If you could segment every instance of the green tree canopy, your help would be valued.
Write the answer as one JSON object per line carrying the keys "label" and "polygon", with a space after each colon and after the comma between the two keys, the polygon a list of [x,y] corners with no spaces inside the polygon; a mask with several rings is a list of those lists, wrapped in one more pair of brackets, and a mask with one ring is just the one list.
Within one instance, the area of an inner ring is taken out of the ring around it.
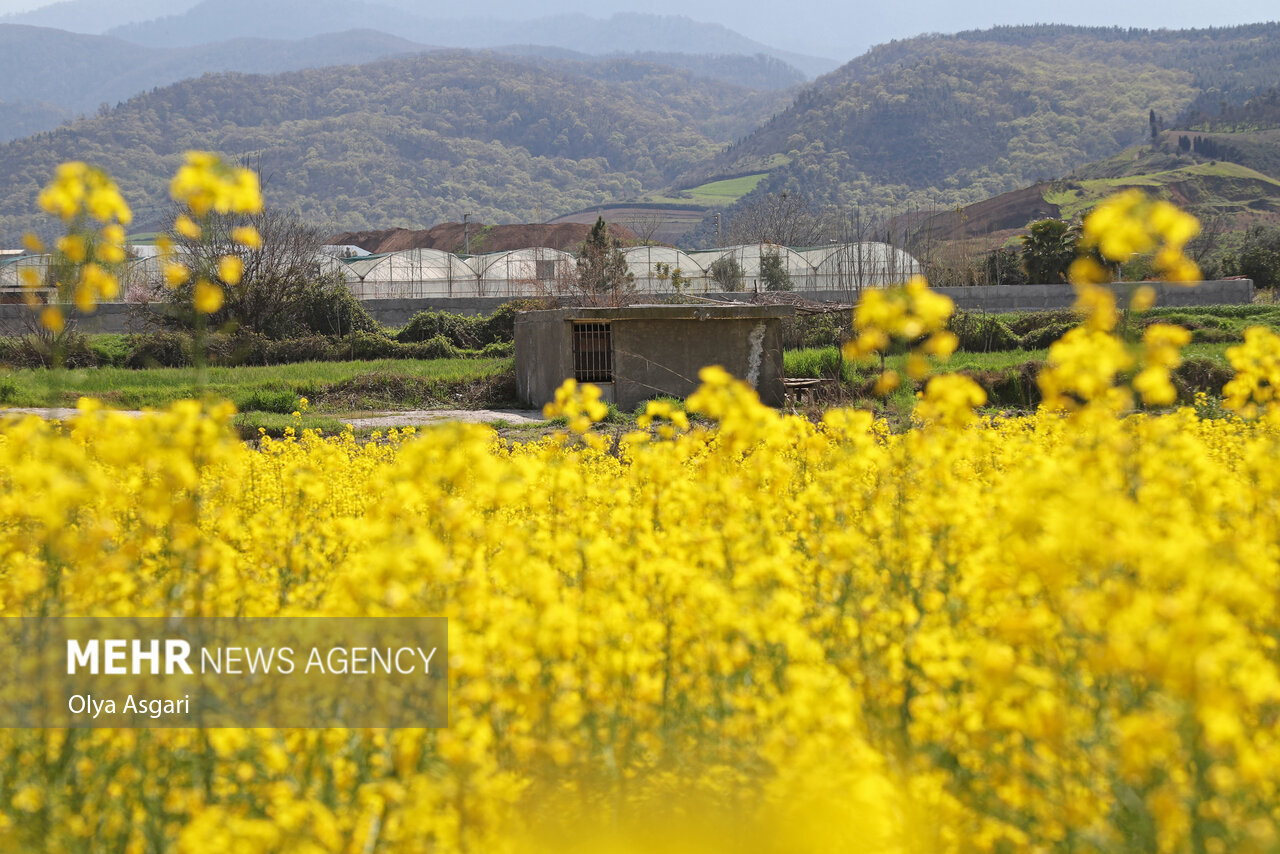
{"label": "green tree canopy", "polygon": [[1076,248],[1079,237],[1079,227],[1059,219],[1045,219],[1028,224],[1028,233],[1024,236],[1021,255],[1024,268],[1031,283],[1042,284],[1062,283],[1066,281],[1068,269],[1076,254]]}
{"label": "green tree canopy", "polygon": [[607,223],[600,217],[592,228],[579,250],[577,261],[577,271],[576,294],[584,304],[622,304],[628,301],[634,290],[634,276],[629,270],[619,241],[610,235]]}

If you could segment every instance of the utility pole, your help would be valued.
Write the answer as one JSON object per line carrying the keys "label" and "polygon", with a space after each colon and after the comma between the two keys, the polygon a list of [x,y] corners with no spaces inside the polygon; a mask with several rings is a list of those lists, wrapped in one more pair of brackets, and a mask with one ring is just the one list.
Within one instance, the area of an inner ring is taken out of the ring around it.
{"label": "utility pole", "polygon": [[470,256],[469,235],[469,218],[473,215],[470,213],[464,213],[464,254]]}

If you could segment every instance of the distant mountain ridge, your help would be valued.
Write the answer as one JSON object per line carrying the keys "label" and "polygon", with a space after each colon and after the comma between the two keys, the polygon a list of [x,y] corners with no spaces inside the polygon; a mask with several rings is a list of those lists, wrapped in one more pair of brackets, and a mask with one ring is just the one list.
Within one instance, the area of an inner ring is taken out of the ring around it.
{"label": "distant mountain ridge", "polygon": [[494,48],[509,44],[534,44],[578,50],[594,55],[646,51],[694,54],[766,54],[795,66],[811,76],[830,71],[837,64],[828,59],[787,52],[753,40],[720,25],[694,21],[686,17],[636,13],[617,13],[604,20],[580,14],[565,14],[521,20],[478,17],[459,19],[424,16],[393,5],[359,0],[204,0],[180,14],[113,27],[108,34],[142,45],[154,47],[188,46],[256,35],[268,31],[281,38],[306,38],[338,30],[357,28],[384,31],[409,40],[461,48]]}
{"label": "distant mountain ridge", "polygon": [[0,24],[12,24],[59,29],[74,33],[100,35],[127,22],[143,21],[186,11],[200,0],[63,0],[31,10],[0,16]]}
{"label": "distant mountain ridge", "polygon": [[1280,79],[1280,23],[1206,30],[1156,31],[1056,26],[1003,27],[948,36],[927,36],[881,45],[803,89],[792,105],[739,143],[682,177],[676,186],[693,187],[712,176],[770,172],[755,192],[800,191],[822,206],[900,212],[907,208],[945,208],[970,203],[1071,172],[1073,167],[1107,157],[1149,136],[1151,111],[1169,126],[1196,104],[1215,99],[1242,99]]}
{"label": "distant mountain ridge", "polygon": [[[111,106],[147,90],[205,74],[226,71],[268,74],[333,65],[361,64],[386,58],[446,48],[414,42],[375,30],[354,30],[288,41],[247,38],[183,48],[146,48],[114,37],[77,34],[54,29],[0,23],[0,143],[53,128],[77,116],[96,112],[103,103]],[[781,89],[796,86],[805,80],[801,72],[778,59],[761,54],[755,56],[721,55],[631,54],[631,58],[688,70],[698,75],[754,88]],[[588,63],[598,58],[587,54],[537,46],[500,48],[502,52],[531,57],[572,57]]]}
{"label": "distant mountain ridge", "polygon": [[358,64],[401,54],[420,52],[432,48],[379,32],[360,30],[331,34],[295,41],[276,41],[258,38],[246,38],[186,49],[142,47],[113,37],[96,36],[18,25],[0,25],[0,102],[43,102],[61,107],[66,118],[96,109],[102,103],[113,105],[145,90],[212,72],[276,73],[324,65]]}
{"label": "distant mountain ridge", "polygon": [[122,105],[64,128],[0,145],[0,244],[14,243],[23,229],[49,226],[35,211],[34,195],[62,160],[83,159],[110,170],[136,208],[136,227],[145,230],[164,221],[166,183],[185,148],[213,149],[261,165],[269,199],[335,231],[401,226],[419,228],[469,213],[486,222],[541,221],[570,210],[627,199],[662,187],[779,108],[785,95],[759,92],[651,64],[616,58],[588,63],[519,62],[493,53],[438,52],[353,66],[325,67],[270,76],[219,74],[184,81],[131,99]]}

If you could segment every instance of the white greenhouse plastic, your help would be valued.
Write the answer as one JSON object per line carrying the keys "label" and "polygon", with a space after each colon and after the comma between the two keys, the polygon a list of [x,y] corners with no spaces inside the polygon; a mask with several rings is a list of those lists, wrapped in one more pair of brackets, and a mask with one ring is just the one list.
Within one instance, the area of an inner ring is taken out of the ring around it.
{"label": "white greenhouse plastic", "polygon": [[[796,250],[770,244],[736,246],[707,251],[687,252],[667,246],[639,246],[622,250],[638,294],[674,294],[673,273],[680,272],[682,292],[695,295],[724,291],[724,285],[712,277],[714,263],[727,257],[736,261],[741,272],[740,290],[750,292],[767,289],[760,272],[762,257],[776,252],[791,281],[792,290],[855,293],[866,287],[878,288],[900,283],[923,271],[920,264],[910,255],[885,243],[863,242]],[[373,255],[338,257],[326,250],[315,257],[321,273],[339,273],[358,299],[481,297],[517,298],[553,295],[569,291],[576,274],[576,258],[564,251],[537,247],[466,257],[433,249],[416,249]],[[151,251],[140,251],[122,274],[122,299],[133,301],[152,299],[163,289],[163,270]],[[26,255],[0,261],[0,290],[11,293],[21,288],[20,270],[33,267],[43,272],[48,256]]]}

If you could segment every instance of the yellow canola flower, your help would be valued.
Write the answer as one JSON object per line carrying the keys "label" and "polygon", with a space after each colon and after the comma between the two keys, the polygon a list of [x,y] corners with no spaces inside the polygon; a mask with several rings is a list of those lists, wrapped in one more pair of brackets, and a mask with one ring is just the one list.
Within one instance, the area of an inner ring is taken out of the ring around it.
{"label": "yellow canola flower", "polygon": [[568,419],[570,431],[581,435],[590,430],[591,424],[602,420],[608,415],[608,406],[601,401],[602,390],[594,384],[579,384],[573,379],[567,379],[555,392],[554,400],[543,407],[543,416],[549,419],[563,417]]}
{"label": "yellow canola flower", "polygon": [[40,320],[40,324],[46,329],[56,334],[60,334],[65,328],[65,317],[63,312],[58,306],[49,306],[41,309]]}
{"label": "yellow canola flower", "polygon": [[[1195,217],[1182,211],[1168,201],[1152,199],[1139,189],[1130,189],[1110,197],[1097,206],[1085,219],[1082,229],[1081,249],[1096,249],[1108,262],[1123,263],[1136,254],[1156,253],[1154,259],[1157,274],[1170,281],[1181,282],[1195,282],[1200,275],[1197,265],[1184,255],[1186,244],[1199,233],[1200,227]],[[1072,281],[1108,282],[1106,271],[1088,259],[1079,259],[1072,267]]]}
{"label": "yellow canola flower", "polygon": [[1248,327],[1244,334],[1244,343],[1227,349],[1226,356],[1236,374],[1223,388],[1224,406],[1249,419],[1260,415],[1273,416],[1280,412],[1280,397],[1276,394],[1280,387],[1280,337],[1266,327]]}
{"label": "yellow canola flower", "polygon": [[882,397],[886,397],[898,388],[901,383],[901,378],[897,371],[890,369],[884,371],[877,380],[873,388],[873,393],[877,396]]}
{"label": "yellow canola flower", "polygon": [[1185,328],[1168,324],[1156,323],[1147,327],[1143,336],[1142,368],[1133,380],[1133,387],[1140,395],[1143,403],[1149,406],[1167,406],[1176,402],[1177,392],[1169,373],[1182,363],[1181,349],[1191,341],[1191,335]]}
{"label": "yellow canola flower", "polygon": [[73,233],[59,238],[56,245],[57,250],[67,257],[73,264],[81,264],[87,259],[87,239],[83,234]]}
{"label": "yellow canola flower", "polygon": [[82,215],[87,215],[104,224],[114,221],[128,225],[132,219],[132,214],[116,186],[104,170],[79,161],[62,163],[57,169],[54,178],[42,189],[37,198],[38,205],[45,211],[69,223]]}
{"label": "yellow canola flower", "polygon": [[202,218],[212,212],[223,213],[259,213],[262,209],[262,197],[257,175],[252,170],[227,164],[221,157],[210,152],[189,151],[184,154],[184,164],[180,166],[170,184],[170,195],[176,201],[188,207],[197,218]]}
{"label": "yellow canola flower", "polygon": [[191,272],[187,266],[179,262],[173,261],[166,261],[161,265],[166,286],[171,289],[179,287],[189,279]]}
{"label": "yellow canola flower", "polygon": [[195,309],[202,314],[213,314],[223,307],[225,296],[222,287],[206,279],[200,278],[194,286],[193,301]]}
{"label": "yellow canola flower", "polygon": [[921,422],[937,424],[954,428],[972,423],[976,418],[974,409],[985,404],[987,399],[986,392],[970,378],[959,374],[942,374],[929,380],[916,405],[914,414]]}
{"label": "yellow canola flower", "polygon": [[[886,351],[894,340],[912,345],[906,368],[908,376],[918,381],[928,375],[930,365],[927,356],[945,360],[955,351],[960,340],[946,328],[955,307],[950,298],[932,291],[923,276],[915,276],[903,286],[889,289],[869,289],[863,292],[853,314],[855,337],[843,346],[842,353],[845,359],[855,360]],[[890,377],[887,373],[877,383],[876,394],[884,397],[899,385],[897,373]]]}
{"label": "yellow canola flower", "polygon": [[1123,343],[1105,331],[1081,326],[1068,332],[1050,347],[1046,365],[1037,378],[1045,407],[1052,410],[1075,408],[1079,404],[1096,401],[1112,407],[1125,408],[1128,400],[1113,387],[1117,375],[1131,367],[1133,362]]}
{"label": "yellow canola flower", "polygon": [[231,236],[232,240],[241,245],[251,249],[255,249],[261,247],[262,243],[262,239],[257,229],[252,226],[239,226],[232,229]]}
{"label": "yellow canola flower", "polygon": [[220,279],[228,285],[234,286],[239,284],[243,275],[244,265],[242,259],[234,255],[227,255],[220,258],[218,264],[218,274]]}
{"label": "yellow canola flower", "polygon": [[1141,313],[1151,308],[1156,303],[1157,295],[1155,289],[1148,285],[1142,285],[1135,289],[1132,294],[1130,301],[1130,310]]}
{"label": "yellow canola flower", "polygon": [[[87,402],[64,424],[14,417],[0,423],[0,602],[9,615],[83,613],[185,616],[443,616],[449,618],[448,728],[0,729],[6,773],[0,832],[12,850],[557,851],[572,843],[587,850],[960,852],[985,851],[1271,850],[1279,772],[1280,663],[1274,642],[1280,610],[1278,424],[1234,418],[1201,419],[1189,408],[1154,414],[972,419],[978,391],[961,378],[935,377],[920,399],[937,408],[927,424],[893,428],[864,411],[830,410],[819,425],[774,411],[725,371],[713,368],[687,405],[705,419],[666,440],[603,450],[555,440],[502,441],[484,426],[451,424],[359,442],[351,432],[240,442],[230,406],[188,401],[136,418]],[[1232,357],[1261,380],[1278,345],[1256,335]],[[1153,362],[1167,362],[1177,333],[1150,331]],[[656,402],[651,427],[675,422],[678,409]],[[586,405],[577,383],[560,404]]]}
{"label": "yellow canola flower", "polygon": [[[54,250],[49,260],[49,278],[56,283],[56,300],[63,305],[73,302],[81,313],[92,313],[99,301],[119,297],[118,269],[127,260],[124,225],[131,221],[132,215],[114,183],[103,170],[77,161],[59,165],[54,177],[42,190],[37,200],[43,210],[62,219],[67,231],[54,241]],[[65,327],[65,318],[60,310],[57,314],[44,312],[42,323],[49,331],[61,332]],[[24,272],[24,285],[29,288],[40,287],[38,276]],[[23,239],[29,249],[43,248],[42,243],[32,234]]]}
{"label": "yellow canola flower", "polygon": [[637,427],[644,431],[656,425],[657,434],[664,439],[672,439],[678,432],[687,431],[690,427],[690,423],[686,412],[674,405],[671,401],[664,400],[658,401],[647,401],[645,412],[637,417]]}
{"label": "yellow canola flower", "polygon": [[179,214],[174,221],[174,230],[184,237],[193,240],[199,240],[202,235],[202,229],[193,219],[185,214]]}

